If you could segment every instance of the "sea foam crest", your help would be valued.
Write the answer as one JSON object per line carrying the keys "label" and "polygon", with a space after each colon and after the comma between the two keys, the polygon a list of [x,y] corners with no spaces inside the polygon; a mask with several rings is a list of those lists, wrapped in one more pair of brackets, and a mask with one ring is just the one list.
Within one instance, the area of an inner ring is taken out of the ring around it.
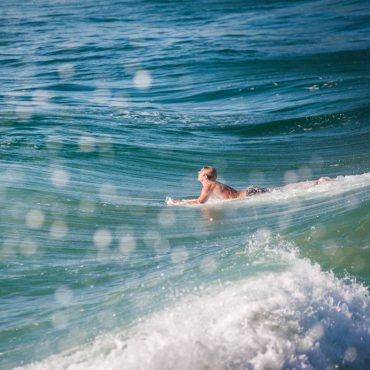
{"label": "sea foam crest", "polygon": [[25,369],[133,369],[163,370],[170,369],[186,370],[223,369],[253,369],[257,370],[274,369],[325,369],[343,366],[355,369],[365,369],[370,360],[370,299],[367,289],[359,284],[338,279],[331,273],[323,272],[318,265],[296,258],[289,268],[281,272],[272,272],[229,283],[197,296],[188,296],[182,301],[155,314],[126,332],[100,336],[93,345],[70,352],[53,356],[40,363],[31,365]]}
{"label": "sea foam crest", "polygon": [[[209,200],[206,205],[223,205],[228,204],[232,205],[255,204],[262,203],[266,204],[279,202],[278,203],[295,200],[316,199],[323,197],[327,197],[342,196],[346,193],[365,188],[370,186],[370,173],[363,173],[365,174],[358,175],[338,176],[330,179],[330,181],[322,183],[318,183],[317,180],[313,180],[289,183],[281,187],[271,188],[269,192],[243,198],[225,200],[213,199]],[[171,197],[167,197],[165,201],[166,205],[173,205]],[[194,207],[194,205],[180,205],[183,207]],[[293,176],[287,176],[292,180]],[[202,207],[205,205],[197,205]]]}

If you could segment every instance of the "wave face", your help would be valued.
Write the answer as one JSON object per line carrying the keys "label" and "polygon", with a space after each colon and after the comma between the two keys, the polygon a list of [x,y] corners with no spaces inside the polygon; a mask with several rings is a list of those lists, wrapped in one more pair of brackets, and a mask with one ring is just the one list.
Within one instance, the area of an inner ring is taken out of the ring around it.
{"label": "wave face", "polygon": [[[0,127],[0,368],[5,369],[313,369],[341,368],[366,370],[370,361],[370,132],[369,5],[367,1],[253,2],[249,1],[213,2],[202,0],[195,5],[186,2],[146,1],[127,2],[90,0],[85,2],[43,0],[21,4],[5,0],[0,3],[1,44]],[[212,201],[200,206],[167,207],[165,198],[197,197],[200,190],[196,172],[204,165],[216,166],[220,180],[240,190],[252,184],[272,189],[269,193],[234,201]],[[317,186],[316,179],[326,175],[334,180]]]}
{"label": "wave face", "polygon": [[81,369],[92,368],[99,369],[114,368],[137,369],[145,368],[156,369],[279,369],[286,368],[305,369],[332,368],[338,365],[365,369],[370,359],[368,320],[370,310],[370,301],[367,288],[352,281],[339,280],[331,273],[324,273],[319,266],[297,258],[297,250],[285,241],[274,238],[265,230],[261,230],[250,238],[250,243],[238,258],[248,261],[248,265],[258,266],[261,259],[273,259],[278,268],[214,287],[204,287],[198,292],[194,292],[170,307],[165,308],[124,333],[112,333],[100,336],[92,345],[61,356],[54,356],[45,361],[25,369],[62,369],[66,368]]}

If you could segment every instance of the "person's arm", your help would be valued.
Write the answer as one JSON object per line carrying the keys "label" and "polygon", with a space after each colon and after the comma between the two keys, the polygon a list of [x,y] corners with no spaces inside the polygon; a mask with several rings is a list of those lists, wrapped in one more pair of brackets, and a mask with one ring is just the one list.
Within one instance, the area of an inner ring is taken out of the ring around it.
{"label": "person's arm", "polygon": [[181,200],[171,199],[171,200],[166,203],[170,205],[185,204],[202,204],[206,202],[211,194],[212,190],[212,188],[211,184],[203,187],[202,191],[198,198],[192,199],[187,199]]}

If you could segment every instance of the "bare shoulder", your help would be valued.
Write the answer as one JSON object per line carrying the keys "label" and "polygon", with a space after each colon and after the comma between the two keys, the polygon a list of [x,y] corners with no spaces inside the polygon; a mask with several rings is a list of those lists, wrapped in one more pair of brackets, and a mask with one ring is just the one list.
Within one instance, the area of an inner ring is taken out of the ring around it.
{"label": "bare shoulder", "polygon": [[210,193],[211,192],[215,189],[218,184],[217,182],[208,182],[208,183],[203,185],[203,187],[202,191],[206,193]]}

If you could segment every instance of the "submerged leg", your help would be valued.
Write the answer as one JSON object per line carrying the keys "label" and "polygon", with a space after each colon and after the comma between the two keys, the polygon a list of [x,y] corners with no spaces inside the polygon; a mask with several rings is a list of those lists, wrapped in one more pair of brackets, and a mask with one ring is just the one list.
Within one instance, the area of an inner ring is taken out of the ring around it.
{"label": "submerged leg", "polygon": [[322,177],[318,179],[316,183],[318,185],[324,184],[330,182],[334,180],[329,177]]}

